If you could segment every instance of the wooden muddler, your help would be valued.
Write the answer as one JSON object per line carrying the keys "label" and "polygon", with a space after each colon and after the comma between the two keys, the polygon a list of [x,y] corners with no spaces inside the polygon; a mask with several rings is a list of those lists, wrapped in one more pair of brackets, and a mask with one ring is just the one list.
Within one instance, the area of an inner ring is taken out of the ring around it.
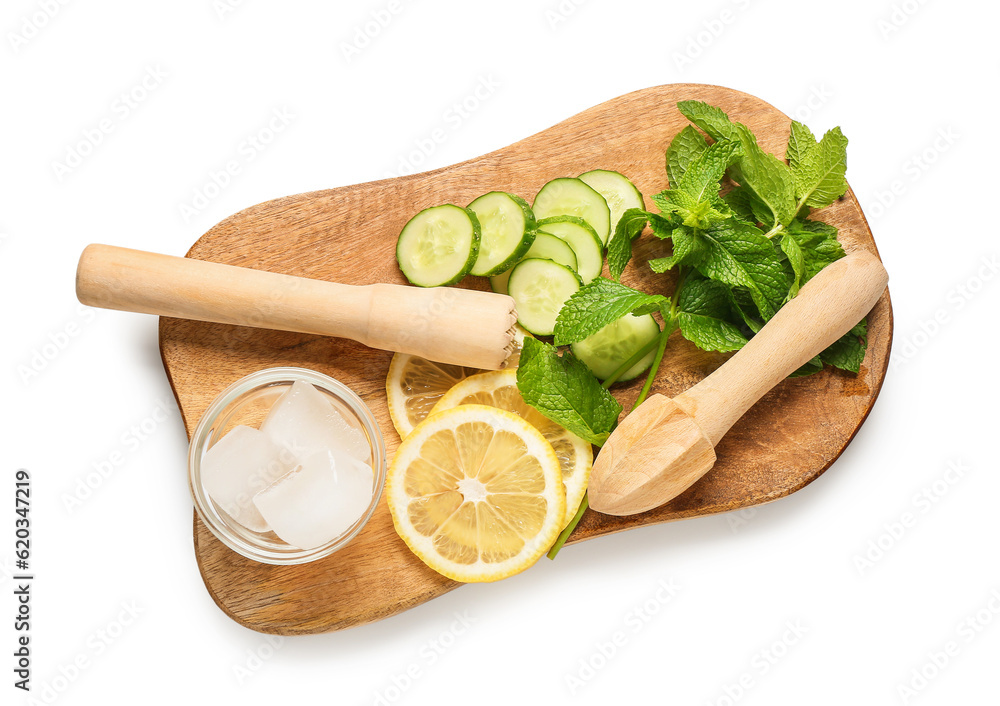
{"label": "wooden muddler", "polygon": [[502,368],[511,349],[516,316],[513,299],[507,295],[445,287],[423,288],[391,284],[354,286],[92,243],[81,255],[76,276],[77,297],[84,305],[219,323],[349,338],[371,347],[413,354],[439,362],[493,370]]}
{"label": "wooden muddler", "polygon": [[846,333],[869,312],[884,291],[889,278],[877,256],[861,250],[831,264],[815,275],[742,349],[708,377],[673,399],[657,394],[650,396],[615,429],[595,461],[588,490],[590,508],[609,515],[629,515],[656,508],[680,494],[712,468],[716,459],[715,446],[738,419],[770,389]]}

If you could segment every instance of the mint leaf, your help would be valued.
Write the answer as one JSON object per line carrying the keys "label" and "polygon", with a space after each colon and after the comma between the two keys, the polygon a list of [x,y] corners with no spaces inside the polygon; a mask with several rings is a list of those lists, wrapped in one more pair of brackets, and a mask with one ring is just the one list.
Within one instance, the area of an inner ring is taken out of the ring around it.
{"label": "mint leaf", "polygon": [[737,127],[722,110],[701,101],[690,100],[676,103],[678,110],[693,123],[699,127],[715,141],[733,139],[737,137]]}
{"label": "mint leaf", "polygon": [[743,154],[738,161],[739,172],[737,178],[743,186],[747,187],[767,206],[775,223],[786,225],[791,222],[797,211],[795,196],[795,187],[793,175],[788,165],[762,150],[759,146],[753,133],[744,125],[738,123],[736,127]]}
{"label": "mint leaf", "polygon": [[794,234],[797,240],[804,246],[814,245],[824,239],[832,239],[836,240],[838,233],[837,228],[826,223],[800,218],[796,218],[786,229],[787,233]]}
{"label": "mint leaf", "polygon": [[584,339],[625,315],[634,312],[642,307],[653,307],[649,309],[642,309],[642,313],[647,313],[659,307],[660,303],[668,300],[666,296],[645,294],[614,281],[602,277],[598,277],[574,293],[566,302],[558,314],[554,329],[554,341],[556,345],[567,345]]}
{"label": "mint leaf", "polygon": [[748,289],[756,307],[765,321],[771,318],[784,301],[791,284],[790,279],[770,240],[757,228],[735,219],[731,219],[704,232],[706,252],[696,267],[704,275],[733,287],[744,287]]}
{"label": "mint leaf", "polygon": [[556,347],[528,336],[524,342],[517,374],[518,388],[526,402],[546,417],[593,444],[600,446],[605,442],[616,423],[622,407],[609,392],[603,388],[591,372],[569,352],[560,357]]}
{"label": "mint leaf", "polygon": [[738,350],[746,344],[747,340],[736,327],[726,321],[706,316],[680,312],[676,317],[682,336],[703,350],[709,351],[728,352]]}
{"label": "mint leaf", "polygon": [[791,124],[791,128],[785,156],[794,174],[797,169],[803,155],[817,145],[817,140],[809,128],[803,124],[793,120]]}
{"label": "mint leaf", "polygon": [[737,186],[721,197],[733,212],[735,216],[751,224],[756,224],[759,220],[754,212],[751,200],[755,196],[745,187],[741,186]]}
{"label": "mint leaf", "polygon": [[781,236],[780,243],[781,249],[787,257],[793,272],[793,278],[791,283],[788,297],[791,298],[797,295],[805,273],[805,258],[802,248],[797,240],[790,234],[786,233]]}
{"label": "mint leaf", "polygon": [[708,199],[700,201],[686,190],[665,190],[651,197],[664,213],[675,214],[681,219],[681,223],[686,226],[703,229],[708,227],[712,224],[726,220],[729,216],[715,207],[717,202],[723,205],[718,199]]}
{"label": "mint leaf", "polygon": [[821,208],[830,205],[846,192],[847,184],[845,179],[847,139],[838,126],[826,133],[820,142],[797,156],[793,171],[796,197],[799,205]]}
{"label": "mint leaf", "polygon": [[866,349],[867,322],[865,318],[849,332],[835,342],[820,354],[822,361],[834,367],[856,373],[860,372],[860,366],[863,361]]}
{"label": "mint leaf", "polygon": [[677,307],[679,311],[677,319],[682,335],[703,350],[725,352],[737,350],[747,343],[746,337],[728,320],[731,316],[731,309],[729,301],[729,286],[715,280],[687,278],[678,294]]}
{"label": "mint leaf", "polygon": [[695,160],[708,146],[704,137],[691,125],[687,125],[674,137],[666,151],[666,169],[669,182],[673,188],[677,188],[681,179],[689,164]]}
{"label": "mint leaf", "polygon": [[[691,227],[681,226],[672,230],[669,236],[672,240],[673,246],[673,254],[667,257],[650,260],[648,264],[654,272],[660,273],[665,272],[678,265],[696,265],[701,262],[707,250],[705,243]],[[654,223],[654,233],[658,233]]]}
{"label": "mint leaf", "polygon": [[764,323],[757,314],[755,305],[749,291],[745,288],[741,287],[731,289],[729,293],[729,298],[732,309],[742,320],[745,325],[751,332],[756,333],[763,327]]}
{"label": "mint leaf", "polygon": [[785,234],[796,240],[802,252],[804,269],[801,278],[800,284],[804,284],[826,266],[843,257],[845,253],[842,246],[836,238],[837,229],[822,222],[796,219],[789,227]]}
{"label": "mint leaf", "polygon": [[740,152],[740,143],[729,141],[719,141],[710,146],[691,162],[680,181],[678,189],[688,193],[698,202],[711,202],[718,197],[720,183],[727,169]]}
{"label": "mint leaf", "polygon": [[650,215],[641,209],[630,208],[623,213],[619,220],[614,234],[608,246],[608,254],[607,258],[610,274],[615,281],[619,280],[632,256],[632,242],[641,234],[647,223]]}
{"label": "mint leaf", "polygon": [[695,273],[691,273],[686,278],[681,289],[677,295],[677,309],[687,313],[703,315],[725,320],[729,318],[731,311],[729,296],[729,287],[723,283],[714,280],[701,278]]}

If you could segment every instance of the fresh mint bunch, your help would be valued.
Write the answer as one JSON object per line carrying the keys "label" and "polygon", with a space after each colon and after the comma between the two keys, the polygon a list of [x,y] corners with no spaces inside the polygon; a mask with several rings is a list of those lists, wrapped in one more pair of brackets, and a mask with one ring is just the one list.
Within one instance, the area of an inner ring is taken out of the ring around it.
{"label": "fresh mint bunch", "polygon": [[[846,137],[835,127],[818,140],[805,125],[793,121],[784,161],[764,151],[748,127],[732,120],[719,108],[697,101],[682,101],[676,107],[692,122],[675,136],[664,154],[668,188],[651,197],[661,213],[629,208],[620,218],[607,252],[611,279],[596,278],[566,301],[556,320],[554,346],[534,339],[526,339],[518,373],[518,386],[526,401],[547,417],[600,446],[614,428],[621,408],[606,388],[655,348],[657,353],[635,405],[640,404],[649,393],[668,339],[675,330],[702,350],[724,352],[740,350],[818,271],[845,255],[833,226],[810,217],[812,210],[827,207],[846,193]],[[569,351],[560,356],[557,346],[581,341],[624,315],[649,313],[658,309],[664,322],[660,335],[601,384]],[[648,262],[655,272],[676,271],[676,285],[671,296],[643,293],[618,282],[632,257],[632,246],[648,225],[655,237],[671,243],[671,254]],[[815,374],[824,364],[858,373],[865,351],[866,324],[864,320],[792,376]],[[575,524],[571,522],[550,554],[552,558]]]}
{"label": "fresh mint bunch", "polygon": [[[733,121],[719,108],[697,101],[682,101],[677,107],[692,123],[678,133],[667,148],[665,161],[669,188],[652,197],[662,213],[656,214],[633,209],[623,215],[608,259],[612,277],[618,280],[630,259],[632,244],[648,223],[655,237],[671,242],[672,254],[648,262],[654,272],[680,271],[672,316],[684,337],[706,350],[737,350],[820,270],[845,254],[833,226],[810,218],[811,210],[829,206],[846,192],[846,138],[838,127],[827,132],[819,141],[804,124],[793,121],[785,161],[763,151],[749,127]],[[856,328],[796,374],[817,372],[824,362],[857,373],[865,351],[864,328]],[[710,311],[689,310],[684,303],[699,300],[707,285],[715,295]],[[688,298],[685,287],[696,287],[700,298]]]}

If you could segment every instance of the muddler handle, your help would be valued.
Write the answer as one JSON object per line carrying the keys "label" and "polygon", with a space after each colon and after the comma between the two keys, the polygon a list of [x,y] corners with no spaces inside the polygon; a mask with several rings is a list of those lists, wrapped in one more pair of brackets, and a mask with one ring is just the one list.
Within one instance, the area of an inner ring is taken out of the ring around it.
{"label": "muddler handle", "polygon": [[828,265],[803,286],[797,296],[783,306],[749,342],[722,366],[701,382],[674,398],[675,402],[695,420],[714,446],[743,414],[776,384],[803,365],[845,334],[869,312],[885,290],[889,278],[880,260],[873,253],[858,251]]}
{"label": "muddler handle", "polygon": [[487,369],[502,368],[511,338],[509,331],[516,319],[511,297],[485,292],[447,288],[422,288],[388,284],[353,286],[93,243],[84,250],[78,266],[76,285],[78,298],[85,305],[195,320],[349,338],[374,348],[410,353],[436,361]]}

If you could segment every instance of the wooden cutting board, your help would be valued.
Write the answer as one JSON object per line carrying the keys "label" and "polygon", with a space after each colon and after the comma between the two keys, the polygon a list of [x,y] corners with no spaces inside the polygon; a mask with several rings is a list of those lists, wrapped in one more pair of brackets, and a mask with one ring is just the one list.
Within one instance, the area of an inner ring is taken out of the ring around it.
{"label": "wooden cutting board", "polygon": [[[677,84],[644,89],[603,103],[522,141],[479,158],[432,172],[280,198],[244,210],[217,224],[195,243],[187,257],[346,283],[404,282],[393,257],[396,238],[406,220],[423,208],[446,202],[464,205],[485,192],[504,189],[531,200],[545,181],[598,168],[617,170],[630,177],[646,197],[667,187],[663,152],[674,135],[688,122],[675,108],[678,100],[699,99],[721,107],[734,119],[750,125],[765,150],[783,155],[791,120],[766,102],[738,91],[706,85]],[[630,517],[610,517],[587,511],[570,544],[635,527],[734,510],[782,498],[814,480],[836,460],[870,412],[884,380],[892,337],[892,311],[887,291],[869,316],[869,347],[859,376],[827,369],[811,377],[783,381],[740,420],[717,447],[718,460],[713,471],[674,501],[655,510]],[[309,565],[280,567],[255,563],[229,550],[194,516],[194,545],[199,567],[209,592],[220,608],[237,622],[257,631],[287,635],[332,631],[388,617],[460,586],[422,564],[396,535],[384,499],[373,518],[348,548]],[[301,366],[329,374],[353,388],[373,410],[383,431],[390,460],[400,442],[387,411],[384,382],[392,354],[338,339],[164,318],[160,322],[160,349],[189,437],[213,398],[239,377],[269,366]],[[677,334],[673,335],[653,390],[672,397],[702,379],[724,361],[724,355],[701,352]],[[820,216],[838,227],[846,251],[877,248],[854,194],[850,191]],[[664,255],[667,246],[647,233],[635,247],[636,255],[622,281],[650,292],[672,292],[672,274],[654,275],[645,262]],[[643,377],[614,391],[627,410],[640,389]],[[469,277],[462,285],[487,289],[485,281]]]}

